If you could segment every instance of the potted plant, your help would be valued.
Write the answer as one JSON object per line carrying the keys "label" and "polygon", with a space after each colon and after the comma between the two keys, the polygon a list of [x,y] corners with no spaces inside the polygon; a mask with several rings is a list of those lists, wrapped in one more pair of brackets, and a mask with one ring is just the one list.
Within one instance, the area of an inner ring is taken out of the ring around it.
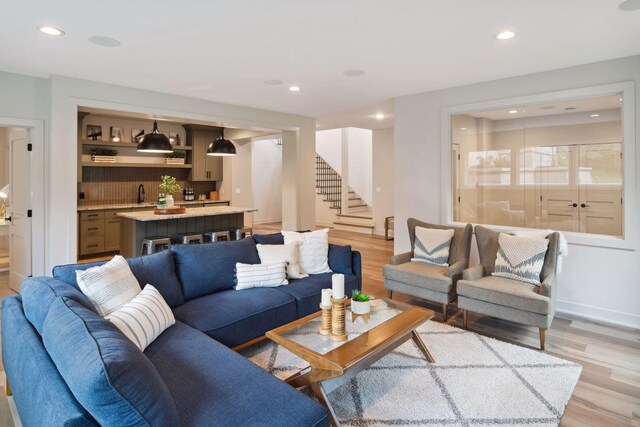
{"label": "potted plant", "polygon": [[92,148],[91,151],[91,158],[92,162],[116,163],[116,156],[118,152],[115,150],[103,148]]}
{"label": "potted plant", "polygon": [[162,182],[159,187],[162,192],[166,194],[166,206],[170,208],[174,206],[173,194],[177,192],[182,192],[182,187],[177,183],[177,179],[175,177],[167,176],[161,176]]}
{"label": "potted plant", "polygon": [[175,152],[165,154],[164,156],[166,159],[166,163],[169,164],[184,164],[185,162],[185,158],[186,156],[184,152],[174,151]]}
{"label": "potted plant", "polygon": [[353,290],[351,298],[351,309],[352,313],[361,315],[370,313],[371,308],[370,303],[370,296],[358,290]]}

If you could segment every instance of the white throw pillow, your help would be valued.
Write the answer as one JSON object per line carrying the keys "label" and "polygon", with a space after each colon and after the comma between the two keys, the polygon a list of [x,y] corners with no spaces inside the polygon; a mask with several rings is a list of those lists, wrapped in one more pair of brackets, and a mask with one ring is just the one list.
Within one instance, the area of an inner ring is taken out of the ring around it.
{"label": "white throw pillow", "polygon": [[279,244],[269,245],[257,244],[257,250],[262,264],[268,264],[283,261],[287,262],[286,269],[288,279],[298,279],[308,277],[308,274],[302,273],[299,263],[299,248],[300,242],[296,241],[288,244]]}
{"label": "white throw pillow", "polygon": [[415,226],[415,237],[412,261],[424,262],[437,265],[448,266],[448,262],[450,245],[454,233],[454,229],[434,229]]}
{"label": "white throw pillow", "polygon": [[79,270],[75,272],[78,284],[82,292],[88,297],[95,307],[99,314],[103,317],[130,301],[141,291],[141,287],[132,272],[127,262],[122,256],[116,255],[112,260],[100,266],[93,267],[83,271]]}
{"label": "white throw pillow", "polygon": [[284,237],[285,245],[296,241],[300,242],[299,251],[300,256],[299,260],[303,273],[308,274],[316,274],[332,272],[328,264],[328,236],[329,228],[315,231],[302,233],[287,231],[281,232]]}
{"label": "white throw pillow", "polygon": [[274,287],[282,285],[287,285],[288,281],[286,277],[286,261],[281,261],[276,263],[266,264],[250,264],[236,263],[236,284],[235,289],[238,290],[248,289],[256,287]]}
{"label": "white throw pillow", "polygon": [[549,241],[545,238],[539,239],[526,237],[514,236],[504,233],[500,233],[498,238],[499,246],[494,269],[492,275],[524,282],[536,285],[540,285],[540,274],[543,267]]}
{"label": "white throw pillow", "polygon": [[175,319],[171,310],[157,289],[148,283],[141,292],[130,301],[105,317],[110,321],[119,329],[142,351],[150,344],[165,330],[175,323]]}

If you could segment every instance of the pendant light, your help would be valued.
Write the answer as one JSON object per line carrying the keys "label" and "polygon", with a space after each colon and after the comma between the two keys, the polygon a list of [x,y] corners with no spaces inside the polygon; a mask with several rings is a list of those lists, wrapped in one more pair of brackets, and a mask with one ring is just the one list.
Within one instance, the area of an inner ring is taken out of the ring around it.
{"label": "pendant light", "polygon": [[142,136],[137,146],[137,151],[141,152],[160,153],[173,153],[173,148],[168,137],[161,133],[158,129],[157,125],[157,121],[154,121],[153,129],[152,132]]}
{"label": "pendant light", "polygon": [[231,141],[224,138],[224,127],[221,130],[221,136],[215,140],[208,146],[206,155],[211,156],[236,156],[236,149],[234,145]]}

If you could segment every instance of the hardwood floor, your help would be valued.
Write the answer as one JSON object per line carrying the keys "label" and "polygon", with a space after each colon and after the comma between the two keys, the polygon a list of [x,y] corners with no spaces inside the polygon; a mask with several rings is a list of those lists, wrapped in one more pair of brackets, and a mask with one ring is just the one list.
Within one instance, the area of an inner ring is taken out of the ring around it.
{"label": "hardwood floor", "polygon": [[[576,318],[560,317],[556,315],[551,328],[547,333],[545,353],[580,363],[583,367],[580,379],[561,421],[561,426],[629,426],[640,427],[640,330],[609,325]],[[331,230],[329,234],[331,243],[351,246],[362,253],[363,263],[363,291],[386,297],[382,275],[382,268],[393,254],[393,241],[386,241],[381,237],[336,230]],[[538,330],[509,322],[469,313],[469,326],[470,330],[508,342],[538,349]],[[394,292],[394,298],[431,309],[436,312],[435,321],[442,321],[442,306]],[[455,305],[450,305],[447,324],[462,327],[462,311],[457,311]],[[280,223],[254,225],[254,233],[268,233],[280,231]]]}
{"label": "hardwood floor", "polygon": [[[614,326],[573,318],[561,318],[556,316],[547,335],[547,353],[580,363],[584,368],[561,422],[561,426],[629,426],[640,427],[640,330]],[[330,230],[330,243],[351,246],[362,253],[363,263],[363,287],[366,292],[378,295],[386,295],[383,284],[382,267],[393,253],[393,241],[386,241],[381,237],[336,230]],[[534,348],[538,345],[538,330],[493,318],[469,314],[469,329],[504,341]],[[442,321],[441,306],[394,292],[394,298],[432,309],[436,312],[436,321]],[[0,399],[0,426],[10,425],[10,414],[6,399]],[[280,223],[254,225],[254,232],[263,234],[280,231]],[[462,327],[462,312],[456,312],[456,306],[450,306],[448,324]],[[14,293],[8,287],[8,280],[0,274],[0,294],[3,297]],[[0,383],[4,383],[4,372],[0,372]]]}

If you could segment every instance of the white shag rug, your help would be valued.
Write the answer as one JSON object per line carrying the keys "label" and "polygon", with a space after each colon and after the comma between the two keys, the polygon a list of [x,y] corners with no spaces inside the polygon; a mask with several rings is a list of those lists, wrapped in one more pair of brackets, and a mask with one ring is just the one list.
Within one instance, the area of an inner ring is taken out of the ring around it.
{"label": "white shag rug", "polygon": [[[557,426],[578,380],[582,367],[578,364],[548,355],[542,352],[513,345],[444,324],[428,321],[417,329],[436,361],[435,365],[428,363],[411,339],[328,396],[341,423],[352,426],[386,426],[390,425],[425,426]],[[279,378],[284,379],[308,365],[301,359],[269,340],[265,340],[240,351],[242,355]]]}

